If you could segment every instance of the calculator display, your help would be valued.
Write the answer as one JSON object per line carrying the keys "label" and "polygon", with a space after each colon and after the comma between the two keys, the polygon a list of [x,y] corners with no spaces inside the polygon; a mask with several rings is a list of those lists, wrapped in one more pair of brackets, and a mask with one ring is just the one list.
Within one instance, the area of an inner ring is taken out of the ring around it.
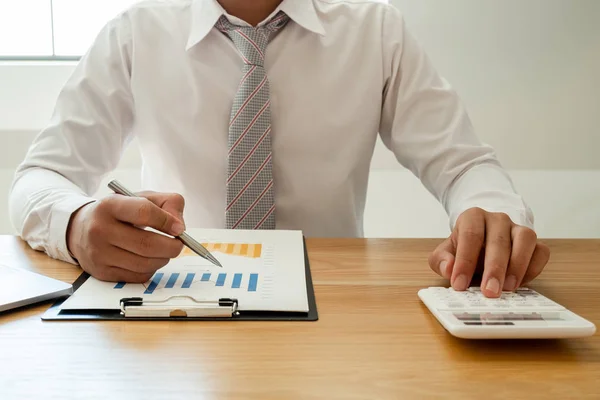
{"label": "calculator display", "polygon": [[466,312],[452,314],[466,325],[514,325],[515,322],[539,321],[563,321],[559,313],[553,312],[542,313],[536,312],[519,313],[511,312],[499,313],[493,312],[474,313]]}

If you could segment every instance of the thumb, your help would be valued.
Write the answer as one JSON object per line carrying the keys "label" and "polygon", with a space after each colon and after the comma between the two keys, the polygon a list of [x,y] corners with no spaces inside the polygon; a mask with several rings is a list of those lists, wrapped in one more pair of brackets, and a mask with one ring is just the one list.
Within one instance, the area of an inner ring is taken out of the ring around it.
{"label": "thumb", "polygon": [[185,225],[184,222],[183,212],[185,207],[185,202],[184,198],[180,194],[174,193],[166,193],[158,192],[146,191],[138,193],[138,195],[146,198],[159,207],[170,214],[177,219],[183,224]]}
{"label": "thumb", "polygon": [[428,260],[430,268],[436,273],[446,279],[451,279],[454,262],[455,249],[451,238],[448,238],[439,245],[431,254]]}

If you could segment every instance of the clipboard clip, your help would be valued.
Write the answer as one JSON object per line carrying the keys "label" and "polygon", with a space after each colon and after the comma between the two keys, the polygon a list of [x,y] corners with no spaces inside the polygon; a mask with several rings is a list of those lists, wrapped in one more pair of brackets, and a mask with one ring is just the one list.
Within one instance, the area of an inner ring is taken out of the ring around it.
{"label": "clipboard clip", "polygon": [[228,318],[239,316],[238,299],[222,298],[217,301],[199,301],[189,296],[172,296],[163,300],[145,300],[141,297],[125,298],[120,300],[121,315],[134,318],[147,317],[155,318],[160,317],[164,318],[183,317],[196,317],[205,318],[209,317]]}

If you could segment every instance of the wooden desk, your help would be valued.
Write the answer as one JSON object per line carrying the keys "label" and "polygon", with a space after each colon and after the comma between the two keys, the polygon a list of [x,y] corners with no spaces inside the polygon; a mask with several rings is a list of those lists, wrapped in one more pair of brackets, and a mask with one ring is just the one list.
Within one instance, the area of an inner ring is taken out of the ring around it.
{"label": "wooden desk", "polygon": [[[0,316],[0,399],[88,398],[115,399],[220,399],[227,398],[278,399],[313,398],[336,399],[422,399],[449,398],[463,399],[518,398],[571,399],[600,398],[600,335],[585,339],[549,341],[463,341],[449,336],[420,302],[415,292],[422,287],[445,284],[429,270],[425,260],[438,241],[431,240],[314,240],[308,241],[320,317],[318,322],[120,322],[42,322],[39,318],[49,305],[35,307]],[[554,253],[544,274],[532,286],[600,326],[600,241],[547,241]],[[50,260],[40,253],[31,251],[14,237],[0,237],[1,259],[71,283],[81,272],[76,267]]]}

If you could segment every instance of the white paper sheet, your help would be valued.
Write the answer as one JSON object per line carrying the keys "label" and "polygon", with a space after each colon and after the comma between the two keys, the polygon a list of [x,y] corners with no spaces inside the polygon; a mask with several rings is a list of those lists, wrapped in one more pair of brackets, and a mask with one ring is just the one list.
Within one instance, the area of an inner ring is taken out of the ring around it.
{"label": "white paper sheet", "polygon": [[68,299],[62,304],[61,309],[120,309],[120,299],[127,297],[141,297],[147,300],[163,300],[173,296],[187,295],[199,300],[207,300],[214,301],[220,298],[238,298],[239,310],[308,312],[308,302],[306,289],[305,268],[302,233],[298,231],[192,230],[187,232],[206,247],[222,264],[223,268],[217,267],[185,248],[180,256],[158,271],[149,282],[139,284],[104,282],[91,277]]}

